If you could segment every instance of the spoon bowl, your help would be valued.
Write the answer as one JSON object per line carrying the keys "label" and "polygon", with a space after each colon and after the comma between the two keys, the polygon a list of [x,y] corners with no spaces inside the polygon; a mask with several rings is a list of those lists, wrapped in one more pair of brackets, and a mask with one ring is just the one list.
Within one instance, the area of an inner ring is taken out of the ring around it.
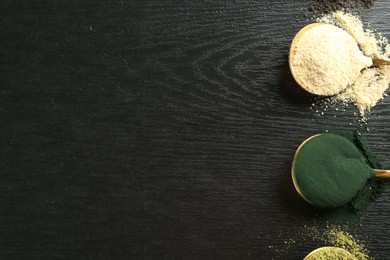
{"label": "spoon bowl", "polygon": [[[298,84],[306,91],[312,94],[323,96],[331,96],[340,93],[356,80],[359,74],[357,73],[353,79],[351,75],[351,78],[342,85],[335,85],[330,88],[328,86],[326,90],[323,87],[317,89],[318,85],[311,85],[314,83],[309,83],[302,78],[302,74],[298,73],[299,69],[297,64],[294,64],[295,59],[299,51],[298,44],[304,35],[313,30],[323,26],[324,31],[325,28],[331,26],[335,28],[335,30],[342,31],[349,35],[346,31],[338,27],[324,23],[312,23],[302,28],[295,36],[291,44],[289,55],[289,67],[293,77]],[[359,51],[358,47],[356,45],[356,52],[361,53],[361,57],[359,59],[359,62],[361,58],[365,61],[362,64],[361,70],[368,67],[373,66],[383,66],[390,65],[390,59],[384,59],[376,58],[372,59],[367,57]],[[324,41],[322,38],[314,37],[313,42],[318,43]],[[315,73],[310,69],[307,73]],[[312,64],[316,63],[316,61],[311,61]],[[320,71],[319,75],[325,72]],[[322,50],[318,50],[319,54]],[[354,56],[352,57],[358,57],[359,55]],[[315,83],[319,84],[318,82]]]}
{"label": "spoon bowl", "polygon": [[345,205],[354,198],[357,193],[363,188],[369,178],[373,177],[386,178],[390,178],[390,171],[371,168],[367,163],[365,158],[361,151],[352,142],[345,138],[337,135],[326,133],[314,135],[303,141],[296,151],[292,162],[291,171],[292,180],[295,188],[298,193],[304,200],[313,205],[320,208],[333,208]]}
{"label": "spoon bowl", "polygon": [[318,248],[309,253],[303,260],[327,259],[332,259],[331,256],[335,259],[339,259],[354,260],[357,258],[346,250],[338,247],[325,246],[327,247],[324,247]]}
{"label": "spoon bowl", "polygon": [[295,36],[291,44],[289,55],[289,67],[293,77],[298,84],[305,90],[309,92],[312,92],[308,89],[310,89],[302,80],[298,75],[297,70],[296,72],[296,67],[293,65],[292,60],[294,60],[295,56],[297,52],[297,48],[296,47],[298,43],[304,34],[309,31],[321,25],[321,23],[312,23],[302,28]]}
{"label": "spoon bowl", "polygon": [[311,204],[310,200],[306,198],[304,194],[302,192],[299,185],[298,184],[295,168],[295,163],[300,153],[300,152],[306,143],[320,135],[319,133],[308,138],[302,142],[296,151],[294,156],[293,163],[291,169],[291,174],[293,183],[296,190],[301,197],[307,202]]}

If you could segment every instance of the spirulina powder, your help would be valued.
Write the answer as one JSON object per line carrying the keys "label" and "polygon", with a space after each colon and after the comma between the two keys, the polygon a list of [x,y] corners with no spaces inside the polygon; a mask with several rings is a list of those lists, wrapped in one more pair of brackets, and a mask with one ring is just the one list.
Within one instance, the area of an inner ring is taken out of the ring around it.
{"label": "spirulina powder", "polygon": [[353,143],[343,137],[337,135],[325,133],[315,136],[304,143],[298,151],[294,159],[293,170],[296,182],[302,195],[312,204],[321,208],[329,208],[338,207],[348,203],[357,193],[364,186],[366,181],[375,174],[372,168],[368,166],[362,153],[357,149]]}
{"label": "spirulina powder", "polygon": [[296,181],[304,197],[309,200],[312,204],[320,208],[332,208],[347,205],[349,208],[358,213],[362,212],[370,202],[376,199],[383,191],[389,180],[376,178],[372,168],[384,168],[368,148],[359,131],[355,131],[354,135],[346,136],[331,134],[321,134],[322,138],[315,138],[303,146],[302,151],[298,152],[303,156],[297,156],[293,164],[296,177]]}

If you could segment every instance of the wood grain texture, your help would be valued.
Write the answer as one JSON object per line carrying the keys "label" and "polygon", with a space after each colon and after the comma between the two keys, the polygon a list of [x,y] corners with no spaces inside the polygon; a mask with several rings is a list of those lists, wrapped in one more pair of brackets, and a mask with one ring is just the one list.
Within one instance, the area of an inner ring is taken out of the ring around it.
{"label": "wood grain texture", "polygon": [[[0,259],[300,259],[320,244],[300,236],[304,225],[323,225],[336,220],[309,207],[295,194],[289,175],[291,159],[299,143],[308,136],[325,130],[351,132],[359,125],[355,107],[330,106],[325,112],[322,106],[310,108],[314,98],[301,92],[292,79],[287,64],[289,45],[295,33],[314,19],[308,9],[309,1],[261,0],[197,1],[7,1],[0,2],[1,31],[1,63],[0,118],[1,212]],[[389,259],[390,230],[387,223],[390,212],[390,191],[370,207],[359,225],[350,225],[351,233],[363,238],[373,255],[379,259]],[[385,162],[390,156],[390,139],[388,125],[390,118],[390,99],[386,98],[372,110],[365,134],[373,151]],[[390,10],[387,0],[378,0],[372,9],[360,11],[362,18],[390,39]]]}

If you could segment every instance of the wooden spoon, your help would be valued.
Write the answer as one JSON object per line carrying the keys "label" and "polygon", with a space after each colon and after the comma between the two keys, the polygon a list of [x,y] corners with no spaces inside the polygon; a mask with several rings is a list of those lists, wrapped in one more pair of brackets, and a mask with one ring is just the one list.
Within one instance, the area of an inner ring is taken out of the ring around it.
{"label": "wooden spoon", "polygon": [[[298,180],[305,184],[312,176],[307,176],[308,172],[297,169],[297,165],[296,164],[298,160],[304,161],[305,155],[306,156],[314,151],[310,148],[305,148],[317,138],[321,137],[325,138],[328,136],[333,136],[335,135],[325,133],[327,134],[316,134],[306,139],[298,148],[295,153],[291,169],[292,180],[295,188],[299,195],[307,202],[317,207],[326,208],[334,207],[332,203],[339,203],[341,207],[346,200],[352,199],[359,189],[351,184],[350,187],[339,187],[346,194],[350,195],[348,198],[346,195],[345,199],[338,201],[333,197],[333,193],[324,186],[317,189],[313,189],[305,187],[301,187]],[[386,178],[390,178],[390,170],[376,169],[371,169],[367,164],[367,170],[372,171],[372,175],[362,177],[361,180],[360,186],[364,186],[365,182],[371,177]],[[325,158],[331,158],[333,152],[331,150],[324,147],[320,154],[317,154],[315,159],[319,169],[322,163],[327,163]],[[360,154],[361,152],[348,140],[342,137],[338,136],[336,137],[340,139],[339,143],[344,142],[342,147],[350,147],[347,149],[356,149],[355,154]],[[336,172],[332,171],[328,172],[321,172],[321,176],[329,176],[331,182],[333,177],[336,178]],[[361,176],[355,175],[361,173],[349,172],[342,178],[356,178]],[[311,193],[310,198],[304,192]],[[346,160],[350,160],[352,158],[346,158]],[[350,179],[352,184],[354,179]],[[332,202],[326,202],[327,199]]]}
{"label": "wooden spoon", "polygon": [[[295,36],[293,40],[290,48],[289,57],[289,64],[290,70],[296,82],[305,90],[313,94],[318,95],[324,95],[324,94],[313,92],[312,88],[306,85],[298,75],[297,70],[292,62],[297,52],[297,45],[300,40],[304,34],[313,29],[319,26],[326,25],[328,24],[320,23],[313,23],[306,26],[299,31]],[[372,66],[383,66],[390,65],[390,59],[380,59],[374,58],[376,59],[372,59]],[[333,95],[336,93],[332,93],[328,95]],[[348,87],[346,85],[344,89]],[[320,40],[322,39],[317,39]]]}
{"label": "wooden spoon", "polygon": [[318,248],[309,253],[303,260],[307,260],[324,259],[327,257],[329,257],[325,259],[330,259],[330,257],[334,257],[332,258],[337,259],[356,260],[356,257],[355,257],[350,253],[346,250],[338,247],[325,246],[327,247],[324,247]]}

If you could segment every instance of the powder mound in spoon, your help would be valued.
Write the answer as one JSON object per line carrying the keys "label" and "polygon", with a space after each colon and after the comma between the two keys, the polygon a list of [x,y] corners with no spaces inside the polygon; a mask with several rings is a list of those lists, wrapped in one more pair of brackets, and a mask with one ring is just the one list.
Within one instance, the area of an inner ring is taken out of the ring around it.
{"label": "powder mound in spoon", "polygon": [[296,153],[293,162],[292,171],[295,185],[300,193],[308,202],[317,207],[322,208],[333,208],[342,206],[351,201],[364,186],[369,178],[375,176],[375,172],[367,163],[364,156],[356,146],[346,138],[337,135],[324,133],[313,137],[302,144]]}
{"label": "powder mound in spoon", "polygon": [[357,43],[353,37],[344,30],[333,25],[327,24],[316,24],[301,35],[291,51],[294,55],[290,55],[290,62],[294,76],[305,89],[313,94],[327,96],[338,94],[356,81],[363,68],[368,67],[372,65],[372,60],[364,55],[360,50]]}

